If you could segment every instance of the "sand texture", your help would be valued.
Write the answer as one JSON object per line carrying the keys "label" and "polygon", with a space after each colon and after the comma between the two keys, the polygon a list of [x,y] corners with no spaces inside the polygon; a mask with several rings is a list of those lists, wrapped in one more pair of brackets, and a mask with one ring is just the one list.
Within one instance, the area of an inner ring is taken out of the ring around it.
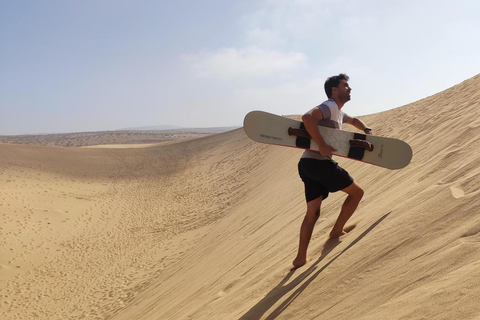
{"label": "sand texture", "polygon": [[0,319],[378,319],[479,319],[480,313],[480,75],[447,90],[414,103],[382,113],[363,117],[376,134],[405,140],[413,147],[413,161],[404,169],[394,171],[340,158],[335,158],[365,190],[365,195],[351,221],[358,226],[340,240],[326,240],[346,196],[337,192],[325,201],[312,237],[307,264],[291,272],[291,264],[296,254],[300,225],[305,212],[303,185],[297,173],[297,164],[302,150],[259,144],[248,139],[241,129],[178,143],[137,148],[75,148],[6,144],[0,145]]}

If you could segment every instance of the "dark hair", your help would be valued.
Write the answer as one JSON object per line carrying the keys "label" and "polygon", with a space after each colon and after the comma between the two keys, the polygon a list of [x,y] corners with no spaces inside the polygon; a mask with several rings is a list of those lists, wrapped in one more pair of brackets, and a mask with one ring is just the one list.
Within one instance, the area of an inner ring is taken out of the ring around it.
{"label": "dark hair", "polygon": [[332,88],[335,87],[339,88],[338,87],[341,81],[342,80],[349,81],[349,77],[346,74],[342,73],[341,74],[334,76],[329,77],[326,81],[324,85],[325,91],[326,94],[329,99],[332,97]]}

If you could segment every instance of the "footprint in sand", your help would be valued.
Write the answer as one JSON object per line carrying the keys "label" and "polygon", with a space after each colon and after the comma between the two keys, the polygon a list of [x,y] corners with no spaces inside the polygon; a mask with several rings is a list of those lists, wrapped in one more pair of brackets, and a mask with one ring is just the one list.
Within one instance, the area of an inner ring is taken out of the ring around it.
{"label": "footprint in sand", "polygon": [[452,191],[452,196],[457,199],[464,197],[465,195],[464,190],[459,187],[457,187],[453,186],[455,187],[450,187],[451,193]]}

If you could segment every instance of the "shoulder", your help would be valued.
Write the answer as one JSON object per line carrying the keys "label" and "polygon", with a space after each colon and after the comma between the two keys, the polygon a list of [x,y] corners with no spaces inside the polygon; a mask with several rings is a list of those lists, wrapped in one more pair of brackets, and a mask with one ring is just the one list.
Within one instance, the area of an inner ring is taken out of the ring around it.
{"label": "shoulder", "polygon": [[333,99],[328,99],[330,100],[327,100],[322,103],[318,106],[319,108],[322,107],[326,107],[330,109],[334,108],[337,109],[338,109],[338,107],[336,103]]}
{"label": "shoulder", "polygon": [[320,104],[320,105],[316,107],[321,110],[325,118],[327,119],[332,117],[332,115],[336,115],[338,112],[338,107],[334,100],[333,99],[329,99]]}

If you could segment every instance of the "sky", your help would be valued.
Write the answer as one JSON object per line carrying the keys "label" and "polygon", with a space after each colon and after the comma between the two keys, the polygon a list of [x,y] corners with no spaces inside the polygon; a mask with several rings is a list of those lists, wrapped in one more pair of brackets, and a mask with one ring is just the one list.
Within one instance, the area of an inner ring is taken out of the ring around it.
{"label": "sky", "polygon": [[342,110],[354,116],[376,113],[405,105],[439,92],[480,73],[480,0],[406,0],[400,1],[378,0],[245,0],[241,1],[127,0],[42,0],[0,1],[0,135],[7,135],[115,130],[122,128],[161,125],[176,125],[184,127],[208,127],[241,126],[245,115],[251,110],[262,110],[283,115],[302,114],[327,99],[322,87],[327,77],[341,73],[348,73],[352,90],[352,99]]}

